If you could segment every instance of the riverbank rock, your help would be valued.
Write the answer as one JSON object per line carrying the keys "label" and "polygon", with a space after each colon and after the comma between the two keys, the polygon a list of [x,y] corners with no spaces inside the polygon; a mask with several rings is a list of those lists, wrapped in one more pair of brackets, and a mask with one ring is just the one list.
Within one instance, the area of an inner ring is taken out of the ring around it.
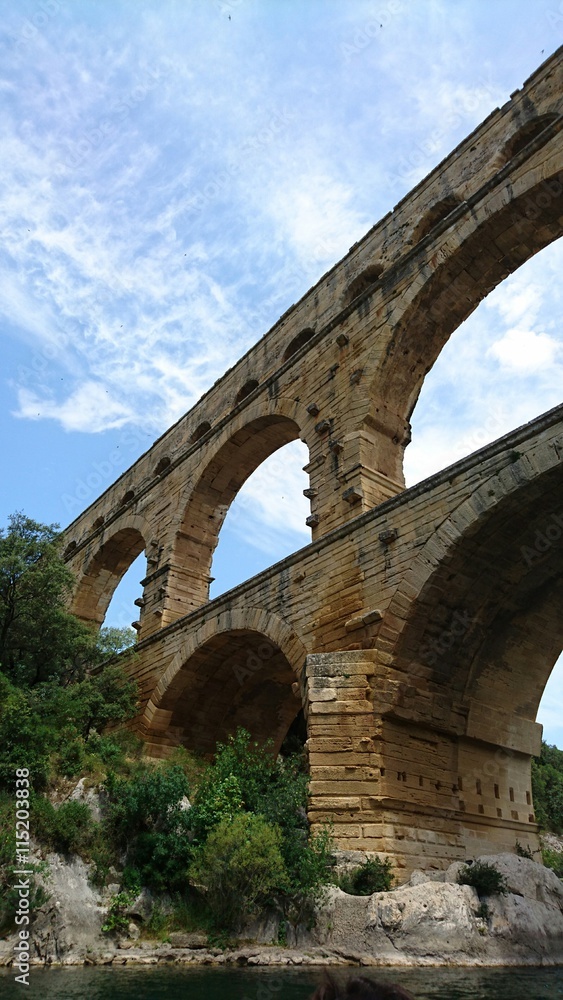
{"label": "riverbank rock", "polygon": [[[45,883],[51,898],[37,910],[31,929],[32,964],[150,964],[167,963],[229,965],[288,965],[315,964],[500,966],[563,964],[563,883],[548,869],[528,859],[505,853],[480,859],[494,865],[505,877],[509,892],[481,900],[474,888],[457,884],[459,862],[442,872],[414,872],[408,883],[390,892],[378,892],[366,897],[351,896],[334,887],[328,890],[315,930],[284,928],[289,947],[278,947],[279,914],[270,914],[235,948],[224,950],[209,947],[205,934],[174,931],[165,943],[138,940],[139,929],[135,923],[118,943],[100,932],[107,913],[107,897],[88,883],[88,867],[80,858],[48,855],[51,874]],[[147,896],[132,903],[129,919],[144,922],[155,901]],[[0,941],[0,965],[12,962],[15,936]]]}
{"label": "riverbank rock", "polygon": [[368,897],[351,897],[337,889],[331,889],[327,903],[322,909],[314,936],[317,942],[338,949],[352,959],[395,965],[415,964],[492,965],[528,964],[535,965],[563,963],[563,885],[554,873],[533,861],[509,853],[480,859],[495,866],[505,876],[509,890],[506,895],[487,897],[484,908],[475,889],[457,884],[460,863],[453,864],[446,872],[429,875],[416,871],[407,884],[388,893],[380,892]]}
{"label": "riverbank rock", "polygon": [[31,953],[44,964],[63,963],[77,955],[85,955],[89,949],[107,947],[107,943],[100,930],[107,912],[102,906],[100,895],[88,882],[88,866],[77,856],[66,857],[50,853],[46,859],[49,865],[49,876],[42,881],[49,896],[45,904],[36,910],[31,928]]}

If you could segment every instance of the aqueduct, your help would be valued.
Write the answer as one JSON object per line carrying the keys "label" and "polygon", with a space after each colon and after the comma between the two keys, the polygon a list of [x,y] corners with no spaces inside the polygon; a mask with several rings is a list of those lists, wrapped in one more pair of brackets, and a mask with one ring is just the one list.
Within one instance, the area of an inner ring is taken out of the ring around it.
{"label": "aqueduct", "polygon": [[[402,458],[410,437],[409,420],[423,381],[450,335],[501,280],[563,233],[563,48],[559,51],[363,238],[188,412],[66,530],[66,558],[76,577],[74,611],[85,621],[101,624],[118,580],[143,549],[147,559],[134,670],[142,691],[142,712],[136,723],[156,756],[179,743],[205,752],[239,724],[279,745],[302,707],[305,711],[311,774],[310,815],[313,824],[331,818],[339,846],[389,853],[400,868],[442,866],[454,858],[536,842],[529,759],[540,748],[541,729],[534,720],[546,681],[563,645],[562,405],[412,489],[404,490]],[[274,450],[299,437],[308,447],[311,544],[213,601],[208,598],[211,560],[226,512],[244,481]]]}

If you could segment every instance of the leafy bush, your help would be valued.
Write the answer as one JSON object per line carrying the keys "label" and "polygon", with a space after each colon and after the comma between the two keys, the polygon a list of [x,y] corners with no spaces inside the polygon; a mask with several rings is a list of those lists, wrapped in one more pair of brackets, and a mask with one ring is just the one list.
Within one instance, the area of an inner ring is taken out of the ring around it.
{"label": "leafy bush", "polygon": [[225,817],[209,835],[205,844],[198,849],[189,870],[189,877],[192,884],[204,890],[206,903],[213,917],[217,927],[230,930],[236,927],[242,916],[251,916],[277,893],[286,887],[287,876],[281,850],[281,831],[267,822],[264,818],[250,813],[240,813],[231,820]]}
{"label": "leafy bush", "polygon": [[105,921],[101,929],[103,933],[114,935],[119,935],[126,932],[130,921],[126,913],[134,898],[130,892],[120,892],[112,897],[107,916]]}
{"label": "leafy bush", "polygon": [[486,862],[481,861],[477,861],[472,864],[464,866],[460,871],[458,875],[458,884],[473,886],[476,890],[479,896],[500,895],[505,894],[508,890],[505,876],[492,865]]}
{"label": "leafy bush", "polygon": [[345,892],[352,895],[365,896],[381,891],[388,891],[392,888],[394,880],[391,869],[391,861],[387,859],[381,859],[376,857],[367,861],[351,871],[344,874],[340,880],[340,888]]}
{"label": "leafy bush", "polygon": [[86,853],[93,843],[95,825],[92,820],[89,808],[86,803],[72,800],[63,803],[56,809],[46,796],[35,796],[32,802],[32,823],[35,836],[41,843],[55,851],[63,853]]}
{"label": "leafy bush", "polygon": [[182,799],[189,794],[189,785],[181,766],[167,764],[161,767],[141,766],[132,778],[120,778],[111,773],[107,776],[106,787],[109,797],[107,827],[108,836],[126,851],[127,864],[137,869],[143,884],[153,889],[173,891],[182,888],[185,883],[187,868],[192,856],[191,835],[189,820],[190,810],[183,808]]}

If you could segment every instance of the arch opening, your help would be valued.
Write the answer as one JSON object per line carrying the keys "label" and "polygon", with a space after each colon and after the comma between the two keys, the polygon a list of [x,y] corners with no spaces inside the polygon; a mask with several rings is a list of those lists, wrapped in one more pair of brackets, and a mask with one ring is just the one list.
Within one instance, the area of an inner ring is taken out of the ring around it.
{"label": "arch opening", "polygon": [[250,475],[237,494],[226,515],[212,559],[210,597],[215,597],[250,578],[309,542],[311,538],[311,530],[306,523],[310,506],[303,493],[310,483],[303,469],[308,460],[308,448],[300,441],[293,441],[274,452]]}
{"label": "arch opening", "polygon": [[422,217],[413,230],[411,235],[410,242],[414,245],[418,243],[439,223],[445,220],[461,203],[459,198],[452,194],[447,197],[442,199],[432,206]]}
{"label": "arch opening", "polygon": [[430,573],[405,617],[396,648],[396,666],[437,687],[447,688],[448,697],[497,713],[496,726],[501,716],[531,724],[535,723],[542,696],[563,645],[563,519],[560,514],[561,470],[557,465],[536,479],[523,485],[479,515],[458,541],[446,549],[436,569]]}
{"label": "arch opening", "polygon": [[259,386],[258,380],[254,379],[250,379],[241,387],[236,396],[235,401],[235,405],[241,402],[255,390]]}
{"label": "arch opening", "polygon": [[177,673],[158,706],[169,720],[163,739],[205,755],[212,755],[218,741],[223,741],[240,726],[248,730],[253,738],[261,742],[272,740],[274,753],[278,752],[302,708],[300,699],[293,688],[296,678],[295,671],[278,645],[263,634],[247,629],[226,631],[214,636],[192,654]]}
{"label": "arch opening", "polygon": [[144,550],[146,542],[138,528],[122,528],[103,542],[98,550],[86,564],[84,571],[79,579],[74,596],[71,609],[75,615],[86,622],[99,626],[104,623],[111,600],[122,578]]}
{"label": "arch opening", "polygon": [[285,362],[310,340],[314,335],[316,331],[312,328],[306,328],[298,333],[290,342],[285,349],[282,360]]}
{"label": "arch opening", "polygon": [[521,151],[559,117],[556,113],[547,113],[543,115],[535,117],[521,126],[510,138],[505,144],[502,149],[501,156],[501,162],[506,163]]}
{"label": "arch opening", "polygon": [[552,243],[526,262],[489,294],[450,337],[425,378],[411,416],[412,441],[405,453],[404,469],[407,485],[411,486],[490,443],[560,403],[563,380],[563,330],[559,276],[563,267],[563,238]]}
{"label": "arch opening", "polygon": [[[563,201],[563,172],[559,170],[507,203],[496,195],[495,210],[481,209],[479,220],[475,212],[460,225],[459,232],[465,237],[443,257],[436,253],[429,262],[425,257],[420,262],[430,273],[422,288],[417,290],[393,329],[381,363],[377,366],[372,383],[374,399],[387,408],[394,421],[408,422],[416,405],[424,380],[452,334],[493,290],[537,253],[556,241],[562,235]],[[394,478],[400,482],[404,447],[404,443],[396,450]]]}
{"label": "arch opening", "polygon": [[344,303],[347,305],[364,292],[373,284],[379,280],[384,270],[383,265],[379,264],[374,264],[367,267],[358,274],[347,287],[344,296]]}
{"label": "arch opening", "polygon": [[300,432],[298,424],[292,419],[276,415],[268,415],[253,420],[238,430],[212,457],[191,494],[176,538],[173,561],[176,572],[182,579],[173,611],[175,618],[188,613],[208,601],[211,579],[211,564],[225,517],[233,501],[246,481],[263,462],[285,445],[298,440]]}

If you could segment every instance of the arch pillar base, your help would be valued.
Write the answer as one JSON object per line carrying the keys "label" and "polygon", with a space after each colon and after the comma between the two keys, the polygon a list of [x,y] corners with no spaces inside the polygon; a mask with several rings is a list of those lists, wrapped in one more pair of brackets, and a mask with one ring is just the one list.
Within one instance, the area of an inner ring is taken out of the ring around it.
{"label": "arch pillar base", "polygon": [[341,849],[388,855],[402,880],[415,869],[445,869],[455,860],[515,850],[517,842],[535,852],[539,845],[529,783],[530,765],[529,748],[509,750],[460,733],[442,712],[439,721],[432,694],[411,688],[410,709],[404,710],[405,692],[397,671],[378,660],[377,650],[352,650],[308,655],[302,677],[302,697],[307,723],[310,776],[309,820],[317,833],[325,823],[331,824],[335,843]]}

